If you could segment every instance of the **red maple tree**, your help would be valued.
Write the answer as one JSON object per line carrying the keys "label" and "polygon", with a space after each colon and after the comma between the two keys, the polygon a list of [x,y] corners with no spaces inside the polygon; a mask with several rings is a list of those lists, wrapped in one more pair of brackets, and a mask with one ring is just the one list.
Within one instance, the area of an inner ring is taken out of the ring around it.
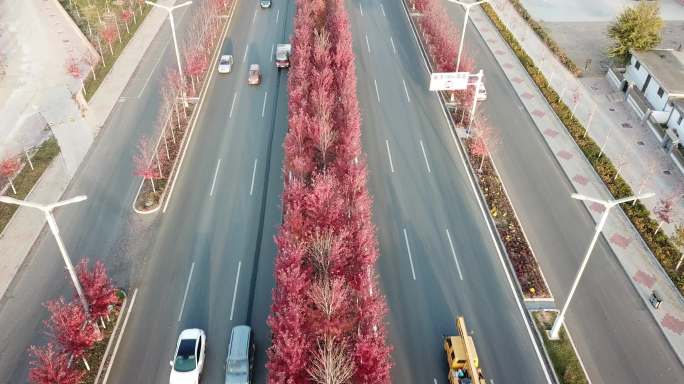
{"label": "red maple tree", "polygon": [[95,342],[101,339],[101,335],[94,325],[88,321],[87,315],[79,302],[73,301],[68,303],[61,298],[47,302],[45,306],[50,313],[50,317],[45,323],[51,334],[62,348],[68,353],[73,355],[74,358],[82,358],[87,367],[88,364],[84,357],[84,353],[93,346]]}
{"label": "red maple tree", "polygon": [[146,137],[142,137],[138,144],[138,151],[134,157],[134,174],[150,181],[152,186],[153,192],[156,193],[155,179],[161,179],[162,177],[161,165],[155,155],[155,149],[150,140]]}
{"label": "red maple tree", "polygon": [[118,304],[118,298],[116,294],[116,289],[114,288],[111,280],[107,274],[106,268],[100,260],[96,261],[92,269],[88,270],[88,259],[83,259],[76,267],[77,276],[82,286],[84,294],[89,305],[90,314],[93,319],[108,317],[111,306]]}
{"label": "red maple tree", "polygon": [[17,158],[13,158],[9,157],[0,162],[0,175],[1,175],[8,179],[11,189],[12,187],[13,194],[17,194],[15,187],[13,183],[13,179],[15,175],[21,168],[21,161]]}
{"label": "red maple tree", "polygon": [[116,40],[117,36],[117,31],[116,26],[112,23],[107,24],[101,29],[100,34],[102,38],[107,43],[110,50],[110,54],[114,56],[112,43]]}
{"label": "red maple tree", "polygon": [[84,376],[84,372],[78,370],[74,367],[69,365],[70,358],[68,353],[57,350],[51,342],[46,345],[38,347],[32,345],[29,350],[32,359],[29,363],[29,374],[28,372],[29,381],[33,384],[80,384]]}
{"label": "red maple tree", "polygon": [[65,66],[67,73],[71,76],[76,79],[80,79],[81,75],[81,69],[80,69],[78,61],[73,57],[69,57],[66,61]]}

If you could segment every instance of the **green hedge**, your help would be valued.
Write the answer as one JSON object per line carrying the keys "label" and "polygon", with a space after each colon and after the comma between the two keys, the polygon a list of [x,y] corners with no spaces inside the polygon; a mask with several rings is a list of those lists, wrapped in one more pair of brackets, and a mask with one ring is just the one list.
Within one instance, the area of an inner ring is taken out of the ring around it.
{"label": "green hedge", "polygon": [[547,352],[557,374],[560,384],[587,384],[588,382],[585,376],[579,360],[564,327],[561,330],[559,340],[549,340],[547,333],[551,328],[556,317],[556,313],[548,312],[533,312],[533,317],[536,325],[541,335]]}
{"label": "green hedge", "polygon": [[[561,101],[559,95],[555,92],[541,72],[500,19],[490,5],[483,3],[482,8],[492,21],[543,94],[550,105],[567,129],[577,144],[615,198],[620,198],[633,195],[632,190],[622,177],[616,177],[617,170],[605,155],[600,157],[600,148],[588,135],[584,135],[585,129],[581,123],[574,117],[569,107]],[[680,257],[681,253],[662,230],[655,234],[658,224],[655,220],[651,219],[649,211],[640,201],[633,205],[629,203],[620,205],[652,252],[661,264],[680,292],[684,294],[684,275],[675,271],[675,267]]]}
{"label": "green hedge", "polygon": [[508,0],[517,12],[527,23],[537,35],[546,45],[566,68],[577,77],[582,76],[582,71],[556,42],[541,24],[536,21],[528,12],[519,0]]}

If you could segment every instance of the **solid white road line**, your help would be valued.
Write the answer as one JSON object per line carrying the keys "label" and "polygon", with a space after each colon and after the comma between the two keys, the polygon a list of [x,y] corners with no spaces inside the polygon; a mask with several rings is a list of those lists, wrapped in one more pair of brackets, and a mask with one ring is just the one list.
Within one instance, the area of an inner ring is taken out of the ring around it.
{"label": "solid white road line", "polygon": [[368,37],[369,36],[365,35],[365,41],[366,39],[368,53],[371,54],[371,50]]}
{"label": "solid white road line", "polygon": [[433,378],[433,380],[434,384],[438,384],[438,382],[436,378]]}
{"label": "solid white road line", "polygon": [[233,99],[233,100],[231,104],[231,108],[229,114],[229,118],[232,118],[232,116],[234,108],[238,94],[236,93],[235,92]]}
{"label": "solid white road line", "polygon": [[258,157],[256,160],[255,158],[254,164],[252,177],[250,189],[250,196],[252,196],[254,187],[256,168],[257,170]]}
{"label": "solid white road line", "polygon": [[193,262],[191,266],[191,270],[190,270],[188,279],[186,285],[185,292],[183,298],[182,304],[178,317],[178,322],[180,322],[183,312],[188,293],[191,280],[194,269],[195,263]]}
{"label": "solid white road line", "polygon": [[394,53],[397,54],[397,52],[395,44],[392,37],[390,35],[390,40],[393,50]]}
{"label": "solid white road line", "polygon": [[155,73],[156,69],[164,55],[166,49],[170,43],[170,41],[168,41],[162,50],[160,55],[149,74],[146,79],[143,85],[143,86],[136,97],[136,98],[140,98],[142,94],[146,88],[153,74]]}
{"label": "solid white road line", "polygon": [[363,4],[359,3],[359,6],[362,17],[364,14],[363,10],[362,5]]}
{"label": "solid white road line", "polygon": [[380,102],[380,98],[379,91],[377,83],[377,80],[374,80],[374,82],[376,93],[377,98],[378,102]]}
{"label": "solid white road line", "polygon": [[422,140],[418,141],[420,142],[421,149],[423,154],[427,169],[428,173],[431,173],[430,165],[429,164],[425,149]]}
{"label": "solid white road line", "polygon": [[275,23],[277,26],[279,19],[279,10],[277,10],[276,22]]}
{"label": "solid white road line", "polygon": [[382,3],[381,2],[380,6],[384,17],[386,17],[386,15],[384,7]]}
{"label": "solid white road line", "polygon": [[456,255],[455,250],[450,233],[448,229],[445,229],[445,230],[448,240],[452,254],[453,258],[457,268],[460,279],[463,280],[462,272]]}
{"label": "solid white road line", "polygon": [[213,196],[213,193],[219,170],[221,163],[222,159],[220,158],[219,157],[217,164],[214,175],[210,191],[210,196]]}
{"label": "solid white road line", "polygon": [[103,379],[102,384],[106,384],[109,375],[115,359],[119,346],[127,324],[128,320],[133,308],[138,291],[138,289],[136,288],[131,298],[128,311],[125,317],[113,351],[111,356],[111,360],[109,366],[108,366]]}
{"label": "solid white road line", "polygon": [[274,58],[274,54],[275,44],[273,44],[272,47],[270,56],[270,60],[273,60]]}
{"label": "solid white road line", "polygon": [[233,295],[231,307],[230,318],[231,322],[233,320],[234,310],[239,280],[241,267],[241,261],[239,261],[238,266],[236,280],[235,282]]}
{"label": "solid white road line", "polygon": [[394,169],[393,165],[392,158],[391,154],[388,140],[386,140],[386,145],[389,161],[390,166],[392,174],[393,172],[394,174]]}
{"label": "solid white road line", "polygon": [[263,117],[265,116],[265,112],[267,97],[268,93],[266,90],[264,97],[263,105],[262,108],[262,112],[261,116]]}
{"label": "solid white road line", "polygon": [[243,63],[246,62],[247,57],[249,49],[249,44],[247,44],[245,52],[243,59]]}
{"label": "solid white road line", "polygon": [[257,13],[257,10],[256,7],[254,13],[251,24],[254,24]]}
{"label": "solid white road line", "polygon": [[411,101],[408,91],[406,83],[404,79],[402,79],[403,85],[408,102],[410,103]]}
{"label": "solid white road line", "polygon": [[410,263],[413,280],[416,280],[416,277],[413,263],[411,251],[408,239],[407,232],[405,228],[403,228],[403,232]]}

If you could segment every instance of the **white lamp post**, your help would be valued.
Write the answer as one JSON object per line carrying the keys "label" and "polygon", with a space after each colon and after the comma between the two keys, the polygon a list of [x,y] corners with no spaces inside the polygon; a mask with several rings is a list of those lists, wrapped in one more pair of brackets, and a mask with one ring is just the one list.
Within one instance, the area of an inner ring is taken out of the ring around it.
{"label": "white lamp post", "polygon": [[24,206],[41,210],[45,215],[45,217],[54,236],[63,259],[78,295],[84,308],[86,316],[89,316],[88,304],[83,292],[82,288],[78,280],[76,273],[60,236],[58,228],[52,212],[54,208],[83,201],[88,197],[84,195],[80,195],[63,201],[45,205],[16,199],[6,196],[0,196],[0,202],[17,205]]}
{"label": "white lamp post", "polygon": [[[183,80],[183,74],[177,41],[175,29],[175,24],[173,14],[173,10],[192,4],[192,1],[187,1],[181,4],[172,6],[172,7],[165,6],[146,0],[145,2],[150,5],[156,7],[166,10],[169,16],[169,20],[171,28],[177,62],[179,74]],[[183,104],[187,109],[188,105],[185,95],[183,95]]]}
{"label": "white lamp post", "polygon": [[461,57],[464,43],[464,39],[466,31],[467,24],[471,7],[490,1],[488,0],[483,0],[477,1],[473,3],[468,3],[463,1],[457,0],[447,0],[453,3],[459,4],[465,8],[465,14],[462,31],[461,38],[459,46],[457,61],[456,72],[458,72],[460,68]]}
{"label": "white lamp post", "polygon": [[579,281],[586,267],[593,249],[604,226],[611,208],[617,205],[639,199],[647,199],[656,195],[653,193],[646,193],[641,195],[628,197],[616,200],[610,200],[606,201],[574,193],[571,197],[578,200],[589,201],[603,205],[605,209],[598,223],[595,228],[595,232],[572,286],[569,294],[564,304],[560,313],[557,317],[549,334],[549,338],[555,340],[559,339],[559,332],[570,302],[573,297]]}

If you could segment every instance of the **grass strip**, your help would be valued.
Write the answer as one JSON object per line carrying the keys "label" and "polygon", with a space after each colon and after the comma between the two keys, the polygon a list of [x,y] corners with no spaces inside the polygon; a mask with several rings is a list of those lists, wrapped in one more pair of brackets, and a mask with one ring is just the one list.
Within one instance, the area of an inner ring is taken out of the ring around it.
{"label": "grass strip", "polygon": [[[490,5],[482,4],[483,9],[517,57],[546,99],[585,156],[609,190],[613,197],[617,199],[630,196],[634,194],[628,183],[620,176],[611,161],[602,152],[599,146],[587,135],[584,126],[573,115],[571,110],[560,98],[531,58],[527,54]],[[655,232],[659,224],[650,217],[650,211],[638,200],[634,206],[630,203],[621,204],[621,207],[648,247],[681,293],[684,294],[684,275],[675,269],[677,263],[682,254],[663,231]]]}
{"label": "grass strip", "polygon": [[[56,156],[60,153],[60,149],[56,139],[52,137],[41,144],[31,159],[35,169],[31,169],[27,164],[13,180],[17,193],[13,194],[12,188],[8,188],[6,195],[15,198],[23,200],[29,193]],[[0,204],[0,234],[12,217],[18,206],[10,204]]]}
{"label": "grass strip", "polygon": [[550,340],[547,333],[550,330],[557,315],[556,312],[539,311],[531,313],[536,325],[542,337],[545,348],[561,384],[589,384],[575,351],[567,335],[565,328],[561,328],[559,340]]}

